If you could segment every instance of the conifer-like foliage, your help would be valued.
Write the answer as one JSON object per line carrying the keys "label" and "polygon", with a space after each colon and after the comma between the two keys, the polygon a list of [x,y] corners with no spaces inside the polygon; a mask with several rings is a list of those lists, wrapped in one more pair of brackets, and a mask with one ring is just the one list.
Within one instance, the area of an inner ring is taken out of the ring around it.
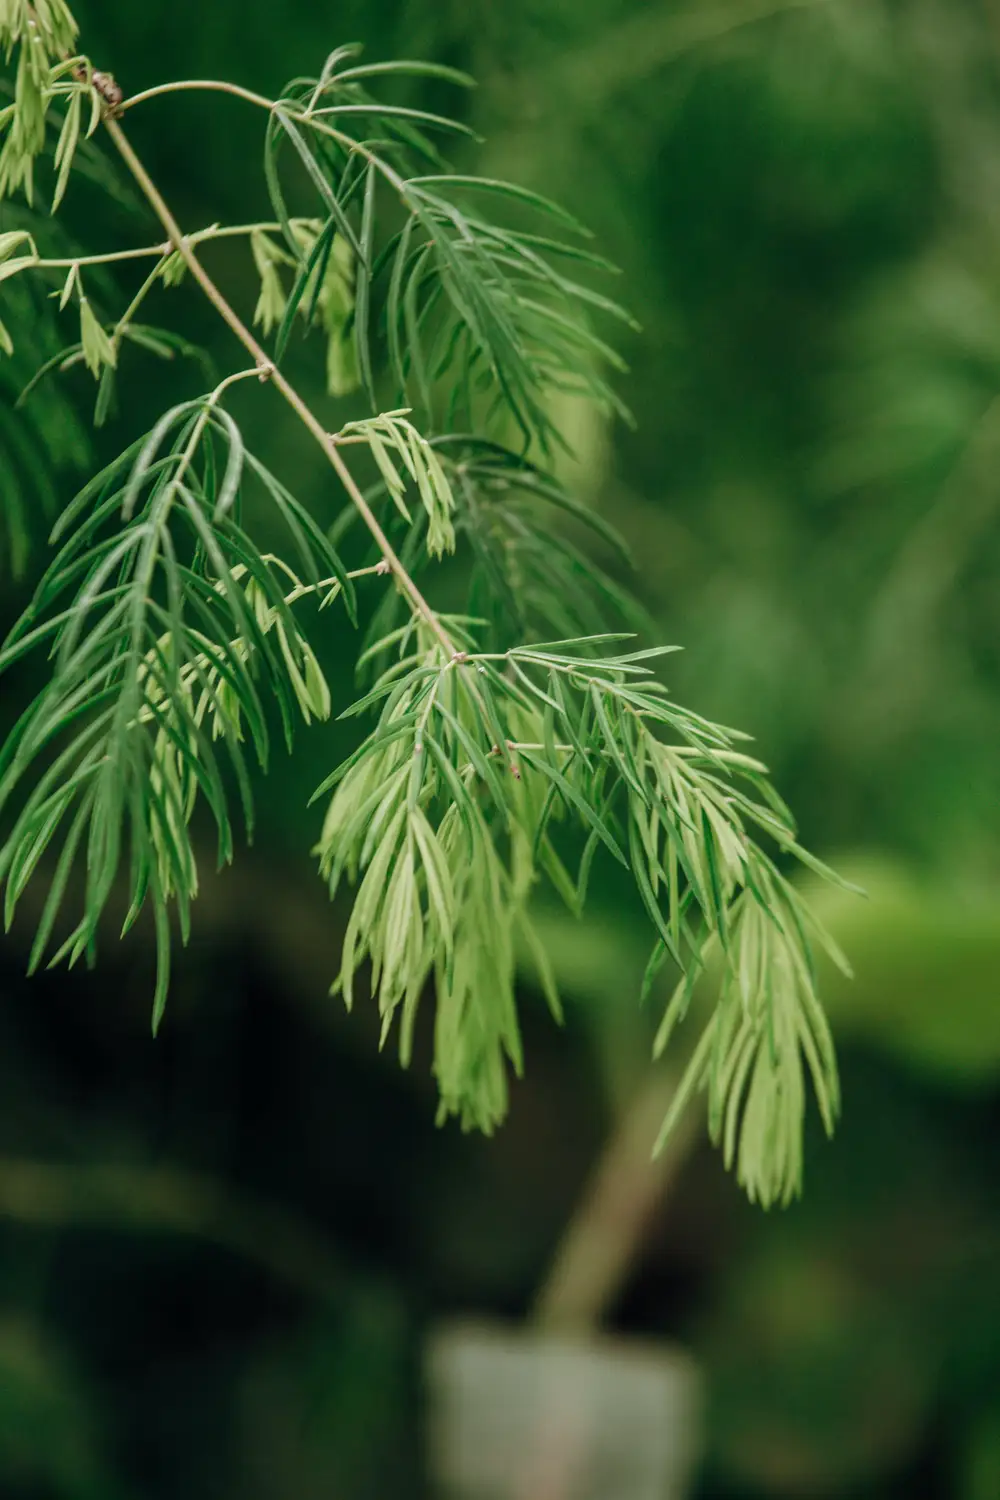
{"label": "conifer-like foliage", "polygon": [[[30,965],[93,957],[111,911],[124,910],[126,928],[149,908],[158,938],[154,1029],[166,1005],[172,931],[186,939],[199,881],[195,820],[214,821],[220,861],[233,858],[236,822],[252,828],[251,760],[266,768],[275,717],[286,734],[335,713],[358,724],[357,746],[314,792],[323,807],[317,860],[332,893],[353,886],[353,906],[334,983],[348,1005],[366,987],[407,1061],[418,1005],[435,1005],[434,1063],[444,1115],[488,1132],[504,1117],[510,1072],[521,1068],[514,969],[527,945],[556,1013],[559,1001],[529,914],[540,881],[582,914],[593,859],[613,859],[630,871],[652,926],[649,983],[668,960],[681,975],[658,1034],[661,1051],[693,1004],[699,1027],[665,1134],[694,1091],[707,1094],[709,1127],[752,1198],[786,1202],[799,1186],[807,1079],[829,1130],[839,1108],[834,1050],[814,985],[812,944],[829,943],[783,870],[788,856],[808,863],[789,812],[739,734],[675,704],[658,674],[667,647],[637,645],[627,628],[637,611],[557,522],[567,516],[618,546],[615,536],[552,478],[548,461],[564,441],[554,414],[567,392],[618,413],[609,330],[629,317],[600,287],[608,269],[568,213],[519,186],[451,172],[443,151],[461,123],[379,98],[393,74],[426,75],[461,89],[469,80],[441,66],[363,61],[347,46],[272,100],[226,82],[170,82],[129,99],[77,49],[76,25],[62,0],[0,0],[0,46],[17,71],[13,101],[1,112],[0,197],[43,195],[55,212],[88,138],[104,135],[159,223],[153,243],[43,255],[40,227],[0,235],[0,279],[11,315],[0,337],[9,360],[20,336],[10,285],[51,290],[64,317],[76,312],[79,338],[40,368],[18,429],[30,453],[33,409],[61,368],[83,363],[97,381],[96,422],[108,417],[123,340],[156,357],[186,351],[181,339],[140,322],[144,299],[157,284],[193,286],[228,324],[245,356],[208,394],[180,401],[79,492],[55,523],[52,556],[29,606],[0,651],[0,671],[34,652],[49,674],[0,754],[0,868],[8,923],[33,876],[46,886]],[[134,108],[165,109],[190,88],[232,94],[260,112],[271,221],[183,231],[132,148],[120,119]],[[229,393],[246,378],[265,382],[324,454],[348,508],[330,534],[256,455],[229,408]],[[282,364],[294,329],[315,330],[331,396],[356,395],[358,415],[334,432],[286,379]],[[261,284],[251,332],[198,258],[202,243],[240,237]],[[329,631],[357,654],[360,697],[334,705],[309,634]],[[114,321],[102,321],[90,300],[93,278],[119,272],[124,261],[147,272]],[[272,509],[281,555],[254,538],[252,491]],[[466,552],[469,601],[457,614],[446,556]],[[1,508],[16,529],[22,501],[5,478]],[[313,196],[312,216],[292,214],[290,181]],[[448,613],[434,603],[448,577]]]}

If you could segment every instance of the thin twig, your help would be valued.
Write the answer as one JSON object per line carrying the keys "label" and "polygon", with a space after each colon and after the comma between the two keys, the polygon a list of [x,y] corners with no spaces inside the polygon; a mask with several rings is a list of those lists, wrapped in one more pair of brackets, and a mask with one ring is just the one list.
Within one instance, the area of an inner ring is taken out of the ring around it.
{"label": "thin twig", "polygon": [[119,115],[151,99],[173,93],[191,91],[200,91],[223,92],[268,110],[273,108],[273,102],[265,97],[239,85],[219,80],[179,80],[154,86],[146,90],[132,95],[124,101],[119,108]]}
{"label": "thin twig", "polygon": [[90,255],[61,258],[40,257],[33,264],[34,269],[69,269],[97,265],[102,265],[144,258],[162,257],[172,248],[168,243],[116,251],[106,252]]}

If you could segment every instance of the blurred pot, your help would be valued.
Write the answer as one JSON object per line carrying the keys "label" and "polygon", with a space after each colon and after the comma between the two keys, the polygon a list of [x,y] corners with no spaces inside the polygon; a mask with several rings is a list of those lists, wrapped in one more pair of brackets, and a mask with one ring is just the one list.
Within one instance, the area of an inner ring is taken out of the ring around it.
{"label": "blurred pot", "polygon": [[701,1382],[694,1362],[682,1351],[652,1342],[602,1337],[584,1338],[468,1323],[442,1326],[428,1344],[429,1452],[434,1495],[442,1500],[681,1500],[688,1492],[700,1454],[702,1422]]}

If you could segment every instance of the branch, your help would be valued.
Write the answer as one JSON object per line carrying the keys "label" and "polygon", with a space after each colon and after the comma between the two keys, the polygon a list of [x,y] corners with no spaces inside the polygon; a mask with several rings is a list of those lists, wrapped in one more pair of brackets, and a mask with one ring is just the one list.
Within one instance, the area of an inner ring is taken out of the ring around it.
{"label": "branch", "polygon": [[201,264],[183,231],[116,120],[106,116],[105,127],[140,190],[166,230],[170,243],[180,255],[209,301],[254,360],[261,379],[271,381],[322,450],[362,518],[402,590],[450,657],[455,654],[455,646],[430,605],[404,566],[330,436],[304,400],[277,367]]}

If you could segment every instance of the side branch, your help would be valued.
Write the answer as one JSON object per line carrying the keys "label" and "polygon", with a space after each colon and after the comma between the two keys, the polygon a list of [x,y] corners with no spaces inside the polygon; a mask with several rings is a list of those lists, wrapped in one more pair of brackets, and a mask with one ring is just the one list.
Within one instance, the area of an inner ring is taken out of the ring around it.
{"label": "side branch", "polygon": [[209,301],[254,360],[262,380],[270,380],[321,448],[366,525],[403,592],[437,638],[449,657],[455,654],[455,646],[430,605],[406,569],[345,463],[335,443],[307,404],[276,366],[202,265],[165,201],[116,120],[106,116],[105,127],[132,176],[162,224],[172,245],[178,252]]}

